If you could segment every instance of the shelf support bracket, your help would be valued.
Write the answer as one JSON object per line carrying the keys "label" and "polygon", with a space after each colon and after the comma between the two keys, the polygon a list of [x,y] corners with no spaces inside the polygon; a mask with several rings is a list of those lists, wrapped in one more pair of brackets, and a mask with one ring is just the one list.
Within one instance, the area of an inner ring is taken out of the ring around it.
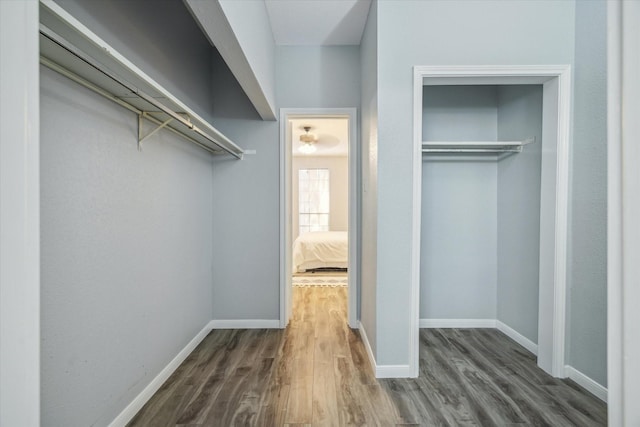
{"label": "shelf support bracket", "polygon": [[154,129],[150,132],[147,135],[143,136],[143,118],[147,114],[143,112],[143,113],[138,115],[138,150],[142,152],[142,143],[147,139],[165,127],[175,119],[170,118],[160,124]]}

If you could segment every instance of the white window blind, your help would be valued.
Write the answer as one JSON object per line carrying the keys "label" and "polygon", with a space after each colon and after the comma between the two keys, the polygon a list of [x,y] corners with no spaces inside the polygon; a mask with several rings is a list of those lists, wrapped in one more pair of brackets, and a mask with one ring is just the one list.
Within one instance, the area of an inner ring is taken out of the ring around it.
{"label": "white window blind", "polygon": [[330,196],[330,175],[328,169],[299,169],[299,230],[300,234],[305,232],[316,231],[329,231],[329,218],[330,208],[329,204]]}

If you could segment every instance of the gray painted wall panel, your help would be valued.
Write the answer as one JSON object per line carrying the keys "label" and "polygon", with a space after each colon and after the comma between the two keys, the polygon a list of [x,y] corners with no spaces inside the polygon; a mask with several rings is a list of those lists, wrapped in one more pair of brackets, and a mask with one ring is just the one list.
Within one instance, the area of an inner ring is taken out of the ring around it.
{"label": "gray painted wall panel", "polygon": [[[420,319],[496,319],[497,250],[497,166],[495,161],[458,161],[455,156],[449,156],[445,161],[423,156],[422,201]],[[497,139],[497,91],[495,86],[424,86],[423,91],[423,140],[442,141],[472,141]]]}
{"label": "gray painted wall panel", "polygon": [[423,165],[423,195],[421,251],[421,287],[420,291],[421,307],[420,318],[439,319],[496,319],[497,247],[497,168],[496,162],[471,162],[425,161]]}
{"label": "gray painted wall panel", "polygon": [[540,222],[542,103],[542,86],[503,86],[498,88],[498,139],[504,141],[525,139],[533,136],[537,141],[525,147],[523,152],[502,159],[498,164],[498,276],[497,299],[497,319],[504,323],[533,342],[538,343],[539,259],[540,243]]}
{"label": "gray painted wall panel", "polygon": [[220,56],[214,53],[213,96],[214,110],[213,125],[244,149],[256,150],[256,155],[246,155],[242,161],[236,161],[228,157],[214,159],[213,181],[214,207],[212,218],[214,242],[225,242],[213,247],[213,309],[214,319],[279,319],[279,143],[277,122],[263,122]]}
{"label": "gray painted wall panel", "polygon": [[573,150],[572,154],[571,217],[569,260],[569,300],[570,313],[569,324],[568,363],[601,384],[607,386],[607,238],[606,234],[607,212],[606,83],[606,1],[576,1],[576,40]]}
{"label": "gray painted wall panel", "polygon": [[41,68],[41,140],[42,360],[42,426],[107,426],[211,319],[212,194],[210,154],[163,130],[148,140],[142,153],[137,151],[137,116],[45,68]]}
{"label": "gray painted wall panel", "polygon": [[276,46],[276,53],[277,57],[276,70],[277,102],[281,108],[305,108],[358,107],[360,103],[360,55],[358,46]]}
{"label": "gray painted wall panel", "polygon": [[423,141],[464,141],[495,140],[497,136],[497,92],[495,86],[424,86],[423,91],[423,103],[422,136]]}

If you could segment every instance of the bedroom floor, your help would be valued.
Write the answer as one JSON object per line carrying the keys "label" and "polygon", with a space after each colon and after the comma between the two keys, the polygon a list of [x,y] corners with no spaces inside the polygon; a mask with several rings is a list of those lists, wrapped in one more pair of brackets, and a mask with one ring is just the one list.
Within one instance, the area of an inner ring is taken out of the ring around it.
{"label": "bedroom floor", "polygon": [[293,287],[294,310],[290,325],[284,330],[213,330],[132,420],[129,426],[288,426],[298,425],[315,426],[357,425],[380,426],[409,425],[467,425],[490,426],[540,425],[561,426],[606,426],[606,405],[570,381],[554,379],[536,367],[533,355],[498,331],[490,329],[422,329],[420,336],[420,378],[376,380],[358,332],[346,327],[346,287]]}

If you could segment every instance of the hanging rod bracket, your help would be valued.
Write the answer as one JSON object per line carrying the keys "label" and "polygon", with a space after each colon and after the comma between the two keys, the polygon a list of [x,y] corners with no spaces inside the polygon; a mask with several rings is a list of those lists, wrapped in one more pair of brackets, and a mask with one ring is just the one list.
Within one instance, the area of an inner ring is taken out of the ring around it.
{"label": "hanging rod bracket", "polygon": [[138,150],[142,152],[142,146],[143,142],[156,133],[165,127],[175,119],[171,117],[166,120],[160,124],[154,129],[150,132],[147,135],[143,136],[143,118],[148,117],[146,112],[143,112],[138,115]]}

